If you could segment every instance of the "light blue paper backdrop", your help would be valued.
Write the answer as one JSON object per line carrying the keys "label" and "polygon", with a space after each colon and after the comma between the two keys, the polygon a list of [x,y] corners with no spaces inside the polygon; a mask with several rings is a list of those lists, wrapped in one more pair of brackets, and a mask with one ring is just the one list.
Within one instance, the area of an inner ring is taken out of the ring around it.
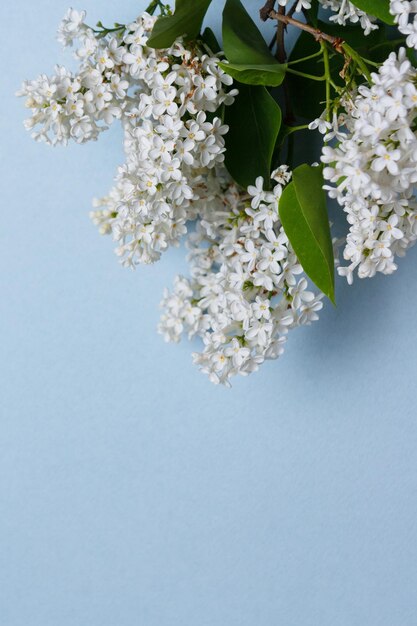
{"label": "light blue paper backdrop", "polygon": [[[0,451],[0,626],[415,626],[417,622],[417,416],[416,405],[417,300],[416,277],[417,249],[409,252],[396,275],[347,285],[340,279],[337,284],[338,309],[327,305],[319,323],[292,333],[283,359],[265,365],[257,375],[235,381],[232,391],[215,387],[191,365],[191,345],[168,346],[155,333],[161,292],[178,271],[186,271],[182,250],[169,253],[160,264],[131,272],[119,267],[110,239],[100,238],[88,217],[91,197],[108,191],[116,165],[121,162],[120,129],[115,127],[94,144],[57,150],[33,143],[21,124],[26,112],[13,95],[21,81],[69,60],[53,37],[68,0],[1,2],[1,126],[0,327],[1,346]],[[145,4],[140,1],[82,0],[91,21],[130,20]],[[209,21],[218,26],[221,1],[214,2]],[[261,0],[248,3],[255,14]]]}

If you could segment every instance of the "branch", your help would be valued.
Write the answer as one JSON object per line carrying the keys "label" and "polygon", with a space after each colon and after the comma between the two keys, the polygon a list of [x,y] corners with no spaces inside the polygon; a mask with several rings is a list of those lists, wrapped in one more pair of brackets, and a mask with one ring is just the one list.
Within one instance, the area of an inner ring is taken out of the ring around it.
{"label": "branch", "polygon": [[[286,26],[283,21],[279,21],[277,27],[277,31],[276,35],[277,43],[276,57],[279,62],[283,64],[285,63],[287,59],[285,47],[285,36]],[[290,126],[295,123],[295,115],[293,109],[289,89],[288,82],[285,78],[283,85],[285,106],[285,123]],[[279,6],[278,12],[281,16],[285,16],[285,6]]]}
{"label": "branch", "polygon": [[288,12],[288,16],[291,17],[295,12],[298,4],[298,0],[295,0],[294,4],[293,5]]}
{"label": "branch", "polygon": [[262,21],[266,21],[270,16],[270,12],[273,10],[275,3],[276,0],[266,0],[265,6],[260,9],[260,17]]}
{"label": "branch", "polygon": [[335,37],[323,32],[316,28],[298,20],[288,15],[283,15],[280,13],[273,10],[270,10],[268,14],[269,18],[274,19],[286,25],[292,25],[312,35],[318,42],[323,41],[328,41],[336,51],[343,54],[342,46],[345,41],[339,37]]}
{"label": "branch", "polygon": [[[276,58],[282,64],[286,62],[285,39],[285,30],[286,26],[283,21],[279,21],[278,23],[276,36],[277,44]],[[285,17],[285,6],[279,6],[278,14]]]}

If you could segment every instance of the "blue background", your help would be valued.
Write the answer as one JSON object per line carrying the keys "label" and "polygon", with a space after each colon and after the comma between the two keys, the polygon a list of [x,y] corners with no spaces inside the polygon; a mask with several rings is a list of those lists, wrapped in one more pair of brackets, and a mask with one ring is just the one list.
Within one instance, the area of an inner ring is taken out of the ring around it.
{"label": "blue background", "polygon": [[[319,323],[292,333],[283,359],[266,364],[258,374],[235,382],[232,391],[215,387],[191,364],[191,345],[167,346],[155,332],[162,288],[186,268],[181,249],[167,254],[161,263],[132,272],[118,266],[111,240],[99,236],[88,218],[91,197],[107,192],[117,164],[122,161],[120,128],[115,127],[96,143],[59,150],[34,143],[21,125],[26,112],[14,94],[22,79],[53,71],[53,63],[69,61],[53,36],[69,0],[15,1],[0,4],[2,32],[0,123],[1,130],[0,325],[1,352],[0,379],[0,626],[415,626],[417,622],[417,436],[416,388],[417,308],[416,271],[417,249],[411,250],[394,276],[356,282],[350,289],[340,278],[337,285],[338,309],[326,306]],[[82,0],[91,21],[129,21],[145,4],[138,1]],[[220,1],[211,8],[210,22],[218,26]],[[251,2],[254,16],[260,2]]]}

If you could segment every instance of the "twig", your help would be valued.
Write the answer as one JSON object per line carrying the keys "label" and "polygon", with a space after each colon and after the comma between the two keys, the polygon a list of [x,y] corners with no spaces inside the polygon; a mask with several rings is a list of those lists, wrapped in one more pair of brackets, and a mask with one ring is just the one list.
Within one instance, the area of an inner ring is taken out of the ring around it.
{"label": "twig", "polygon": [[270,16],[270,12],[273,10],[276,0],[266,0],[266,2],[264,6],[260,9],[260,17],[262,21],[266,21]]}
{"label": "twig", "polygon": [[[285,47],[285,34],[286,26],[284,22],[278,21],[276,37],[277,43],[276,57],[279,62],[283,64],[285,63],[287,59]],[[287,125],[292,125],[295,121],[295,115],[292,106],[291,97],[290,95],[288,81],[284,79],[283,85],[285,106],[285,118],[284,120]],[[278,13],[283,16],[285,16],[285,6],[279,6]]]}
{"label": "twig", "polygon": [[294,4],[292,6],[288,12],[287,14],[290,18],[295,12],[298,4],[298,0],[295,0]]}
{"label": "twig", "polygon": [[315,28],[310,25],[293,18],[289,15],[282,15],[281,13],[271,10],[269,13],[269,18],[274,19],[284,24],[285,26],[292,25],[312,35],[318,42],[323,41],[328,41],[336,51],[343,54],[342,47],[344,43],[343,39],[328,34],[321,31],[317,28]]}
{"label": "twig", "polygon": [[[285,24],[282,20],[278,22],[276,38],[277,40],[277,47],[276,56],[277,60],[281,63],[286,63],[285,38]],[[285,6],[279,6],[278,15],[285,16]]]}

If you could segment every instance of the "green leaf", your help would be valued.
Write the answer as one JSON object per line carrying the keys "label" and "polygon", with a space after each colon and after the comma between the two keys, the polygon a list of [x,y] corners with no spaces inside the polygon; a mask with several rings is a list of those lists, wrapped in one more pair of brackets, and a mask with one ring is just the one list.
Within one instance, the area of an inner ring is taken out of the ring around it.
{"label": "green leaf", "polygon": [[232,63],[241,64],[272,64],[277,63],[270,51],[262,35],[242,4],[240,0],[227,0],[223,12],[223,19],[222,30],[224,51],[227,59]]}
{"label": "green leaf", "polygon": [[270,176],[272,156],[281,124],[281,109],[264,86],[251,86],[238,84],[239,93],[233,105],[225,107],[225,122],[229,127],[229,131],[225,137],[226,146],[225,161],[226,166],[233,179],[243,187],[253,184],[257,176],[263,176],[266,185],[270,185]]}
{"label": "green leaf", "polygon": [[391,27],[385,26],[385,37],[381,42],[371,48],[367,54],[367,59],[368,58],[375,62],[382,63],[384,62],[392,51],[397,51],[401,47],[406,48],[407,52],[414,56],[414,50],[412,50],[406,46],[406,36],[399,36],[397,31],[395,38],[390,37],[392,29]]}
{"label": "green leaf", "polygon": [[389,10],[390,2],[389,0],[351,0],[352,4],[367,13],[378,18],[384,22],[388,24],[394,24],[394,19]]}
{"label": "green leaf", "polygon": [[[297,115],[308,120],[316,119],[324,111],[326,95],[325,90],[325,83],[309,80],[305,78],[288,73],[287,80],[293,109]],[[290,61],[300,59],[313,54],[320,50],[320,46],[310,34],[302,32],[298,39],[289,58]],[[313,59],[297,63],[294,67],[297,71],[314,75],[319,75],[323,74],[323,64],[321,56]]]}
{"label": "green leaf", "polygon": [[271,86],[275,87],[281,85],[285,77],[285,72],[286,66],[281,64],[255,65],[248,65],[221,62],[219,65],[225,72],[237,80],[245,84]]}
{"label": "green leaf", "polygon": [[293,170],[293,181],[285,187],[279,202],[279,211],[281,222],[291,244],[305,272],[317,286],[331,301],[335,304],[334,287],[334,262],[333,249],[326,205],[326,196],[322,188],[323,182],[322,169],[304,164]]}
{"label": "green leaf", "polygon": [[222,64],[223,70],[242,83],[256,85],[279,86],[285,77],[286,66],[278,63],[270,51],[261,33],[245,9],[240,0],[226,0],[223,16],[223,24],[222,28],[224,52],[229,64]]}
{"label": "green leaf", "polygon": [[221,49],[216,37],[212,29],[208,27],[207,26],[202,34],[202,38],[203,42],[207,45],[214,54],[217,54]]}
{"label": "green leaf", "polygon": [[148,40],[147,44],[149,47],[162,49],[170,47],[178,37],[184,36],[188,39],[195,39],[199,34],[204,17],[212,0],[176,0],[175,13],[171,16],[160,17],[155,24],[151,36]]}

